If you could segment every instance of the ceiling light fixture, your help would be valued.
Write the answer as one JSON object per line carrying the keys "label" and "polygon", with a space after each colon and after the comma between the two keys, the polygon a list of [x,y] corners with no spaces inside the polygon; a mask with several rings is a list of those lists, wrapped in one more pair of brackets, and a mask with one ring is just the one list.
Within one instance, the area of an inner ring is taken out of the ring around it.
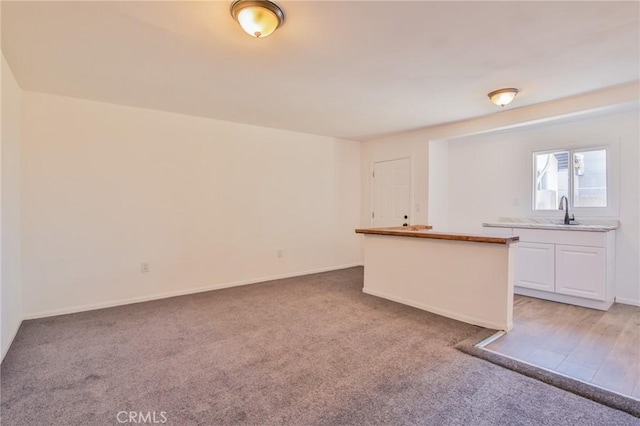
{"label": "ceiling light fixture", "polygon": [[515,97],[519,92],[519,90],[515,88],[503,88],[505,89],[500,89],[492,92],[488,94],[488,96],[494,104],[503,107],[513,101]]}
{"label": "ceiling light fixture", "polygon": [[231,15],[240,25],[245,32],[253,37],[259,38],[263,38],[268,36],[279,27],[284,24],[285,17],[284,12],[279,6],[272,2],[267,0],[238,0],[233,2],[230,8]]}

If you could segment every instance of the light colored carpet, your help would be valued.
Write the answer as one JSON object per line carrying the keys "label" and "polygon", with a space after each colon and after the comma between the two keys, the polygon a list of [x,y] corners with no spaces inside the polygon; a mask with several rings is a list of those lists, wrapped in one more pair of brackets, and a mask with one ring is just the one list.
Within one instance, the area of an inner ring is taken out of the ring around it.
{"label": "light colored carpet", "polygon": [[412,424],[431,425],[638,425],[637,418],[455,350],[452,346],[484,330],[375,297],[362,294],[362,267],[108,309],[24,322],[1,368],[1,417],[3,425],[116,425],[118,411],[166,412],[167,425],[251,424],[336,425]]}

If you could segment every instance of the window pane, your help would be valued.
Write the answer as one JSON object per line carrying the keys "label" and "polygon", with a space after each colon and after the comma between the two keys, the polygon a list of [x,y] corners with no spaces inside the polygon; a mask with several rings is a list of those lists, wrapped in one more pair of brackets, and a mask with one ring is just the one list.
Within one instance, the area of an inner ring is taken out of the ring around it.
{"label": "window pane", "polygon": [[573,201],[574,207],[607,207],[607,191],[606,184],[607,180],[606,159],[606,150],[583,151],[577,151],[573,155],[574,182]]}
{"label": "window pane", "polygon": [[569,180],[569,151],[559,151],[551,153],[534,154],[534,210],[549,210],[558,208],[560,198],[563,196],[568,196]]}

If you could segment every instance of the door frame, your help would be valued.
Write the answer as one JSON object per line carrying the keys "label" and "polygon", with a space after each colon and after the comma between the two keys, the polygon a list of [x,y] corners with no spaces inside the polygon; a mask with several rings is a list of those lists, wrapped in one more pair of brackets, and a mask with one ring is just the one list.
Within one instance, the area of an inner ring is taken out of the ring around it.
{"label": "door frame", "polygon": [[374,211],[375,201],[375,193],[373,172],[374,172],[376,163],[395,161],[408,159],[410,167],[409,192],[410,194],[409,201],[410,199],[409,214],[409,224],[411,224],[411,220],[414,215],[414,194],[413,190],[414,186],[414,158],[413,154],[408,154],[394,157],[375,160],[371,161],[369,173],[370,181],[370,207],[368,215],[370,226],[374,226],[375,219],[371,216]]}

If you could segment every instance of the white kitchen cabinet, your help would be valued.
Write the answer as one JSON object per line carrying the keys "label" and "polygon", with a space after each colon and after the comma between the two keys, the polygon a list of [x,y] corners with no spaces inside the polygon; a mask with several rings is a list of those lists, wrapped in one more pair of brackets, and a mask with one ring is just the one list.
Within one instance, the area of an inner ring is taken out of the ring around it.
{"label": "white kitchen cabinet", "polygon": [[596,247],[573,246],[565,245],[557,245],[555,248],[555,262],[556,266],[555,289],[556,293],[598,300],[604,300],[606,296],[606,254],[604,248]]}
{"label": "white kitchen cabinet", "polygon": [[521,237],[515,252],[515,272],[514,293],[549,300],[603,310],[607,310],[614,303],[615,269],[615,231],[577,231],[558,228],[558,230],[546,229],[536,229],[529,225],[522,228],[515,225],[502,227],[489,226],[483,229],[485,235],[511,235]]}
{"label": "white kitchen cabinet", "polygon": [[515,285],[521,287],[546,291],[554,291],[555,275],[554,271],[555,257],[555,246],[552,244],[521,242],[516,245]]}

